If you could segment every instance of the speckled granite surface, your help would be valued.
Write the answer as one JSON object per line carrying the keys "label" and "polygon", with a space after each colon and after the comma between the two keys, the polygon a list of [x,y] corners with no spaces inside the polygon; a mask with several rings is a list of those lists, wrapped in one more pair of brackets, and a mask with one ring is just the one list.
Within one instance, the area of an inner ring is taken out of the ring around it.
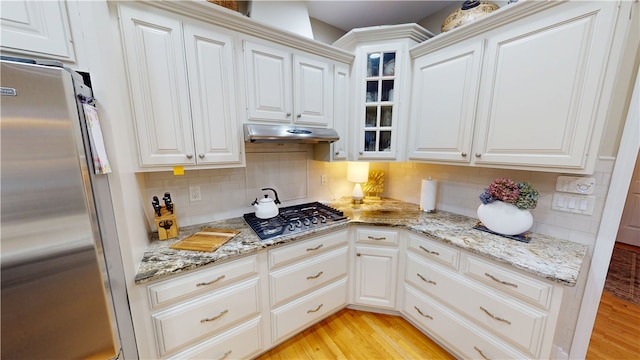
{"label": "speckled granite surface", "polygon": [[[401,227],[411,231],[495,260],[544,278],[570,286],[575,286],[587,249],[585,245],[534,233],[530,235],[530,243],[523,243],[473,229],[477,219],[441,211],[426,213],[419,210],[418,205],[391,199],[376,201],[368,201],[358,206],[350,205],[350,198],[345,198],[330,205],[343,211],[351,221],[325,227],[321,230],[312,230],[301,235],[283,236],[263,241],[251,230],[241,217],[181,228],[179,238],[162,241],[153,238],[141,261],[135,280],[138,284],[160,279],[214,262],[257,252],[268,247],[298,240],[355,224],[379,226]],[[204,227],[214,227],[240,230],[241,233],[213,253],[170,249],[169,246],[194,233]]]}

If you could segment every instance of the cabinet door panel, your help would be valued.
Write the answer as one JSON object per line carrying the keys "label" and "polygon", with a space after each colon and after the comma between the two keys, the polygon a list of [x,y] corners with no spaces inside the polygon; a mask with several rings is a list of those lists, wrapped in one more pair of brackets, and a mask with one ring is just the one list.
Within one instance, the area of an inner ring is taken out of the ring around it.
{"label": "cabinet door panel", "polygon": [[311,59],[298,55],[294,55],[294,87],[296,91],[294,95],[295,100],[294,107],[296,113],[294,119],[294,123],[329,126],[332,122],[333,116],[331,112],[333,102],[332,93],[332,77],[331,68],[328,63]]}
{"label": "cabinet door panel", "polygon": [[585,3],[560,13],[534,17],[488,37],[487,58],[484,74],[478,137],[477,163],[505,163],[579,168],[584,166],[586,152],[593,126],[600,86],[606,58],[608,40],[614,7],[593,3]]}
{"label": "cabinet door panel", "polygon": [[72,45],[65,1],[14,1],[2,1],[2,9],[0,18],[2,42],[1,46],[4,50],[37,54],[38,56],[51,57],[62,60],[71,61],[75,60],[74,50]]}
{"label": "cabinet door panel", "polygon": [[239,129],[236,116],[235,87],[233,52],[233,37],[219,32],[210,31],[211,25],[194,26],[186,23],[184,29],[191,102],[195,144],[198,164],[217,163],[241,163]]}
{"label": "cabinet door panel", "polygon": [[142,165],[185,164],[195,164],[193,153],[193,142],[189,104],[186,68],[184,60],[182,34],[180,21],[153,13],[132,8],[121,6],[120,10],[132,103]]}
{"label": "cabinet door panel", "polygon": [[387,308],[395,308],[395,293],[397,273],[398,250],[397,249],[356,246],[356,279],[355,300],[357,304],[364,305],[370,305]]}
{"label": "cabinet door panel", "polygon": [[332,144],[333,156],[333,160],[347,160],[348,154],[347,150],[348,146],[348,140],[350,135],[348,131],[350,120],[349,114],[350,96],[351,93],[349,85],[349,68],[342,66],[336,66],[334,72],[334,110],[333,127],[338,133],[341,139]]}
{"label": "cabinet door panel", "polygon": [[415,60],[414,74],[412,129],[409,133],[410,139],[410,148],[409,157],[415,159],[456,161],[457,162],[470,162],[471,140],[474,122],[482,53],[482,42],[475,40],[473,42],[457,44]]}
{"label": "cabinet door panel", "polygon": [[246,70],[249,119],[288,123],[291,118],[292,107],[291,57],[290,53],[248,42],[245,42]]}

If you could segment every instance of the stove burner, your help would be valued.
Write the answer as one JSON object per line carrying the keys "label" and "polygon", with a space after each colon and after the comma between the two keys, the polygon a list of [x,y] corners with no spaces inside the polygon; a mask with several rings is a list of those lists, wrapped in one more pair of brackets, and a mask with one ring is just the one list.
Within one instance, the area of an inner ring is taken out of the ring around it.
{"label": "stove burner", "polygon": [[255,213],[244,214],[244,218],[247,223],[256,233],[262,240],[264,240],[281,235],[285,235],[302,232],[317,228],[320,228],[329,224],[341,221],[346,221],[347,217],[340,211],[317,202],[287,207],[279,209],[279,215],[270,219],[260,219],[255,216]]}

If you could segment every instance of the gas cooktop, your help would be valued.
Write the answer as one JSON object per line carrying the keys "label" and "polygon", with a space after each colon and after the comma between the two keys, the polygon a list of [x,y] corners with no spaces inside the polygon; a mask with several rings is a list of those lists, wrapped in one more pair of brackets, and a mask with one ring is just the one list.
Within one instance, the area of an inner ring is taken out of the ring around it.
{"label": "gas cooktop", "polygon": [[348,221],[348,217],[344,216],[343,212],[325,205],[318,202],[304,204],[280,208],[278,216],[268,219],[261,219],[256,217],[254,213],[244,214],[244,218],[247,223],[262,240],[264,240],[283,235],[287,235],[299,233],[314,229],[318,229],[337,222]]}

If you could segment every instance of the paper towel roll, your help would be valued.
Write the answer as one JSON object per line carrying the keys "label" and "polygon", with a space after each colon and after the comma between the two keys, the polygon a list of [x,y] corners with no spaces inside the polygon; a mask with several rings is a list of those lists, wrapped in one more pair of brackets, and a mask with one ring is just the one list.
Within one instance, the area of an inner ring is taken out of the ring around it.
{"label": "paper towel roll", "polygon": [[421,185],[420,203],[420,207],[423,211],[430,212],[435,212],[437,189],[437,180],[433,180],[430,176],[428,179],[423,179]]}

